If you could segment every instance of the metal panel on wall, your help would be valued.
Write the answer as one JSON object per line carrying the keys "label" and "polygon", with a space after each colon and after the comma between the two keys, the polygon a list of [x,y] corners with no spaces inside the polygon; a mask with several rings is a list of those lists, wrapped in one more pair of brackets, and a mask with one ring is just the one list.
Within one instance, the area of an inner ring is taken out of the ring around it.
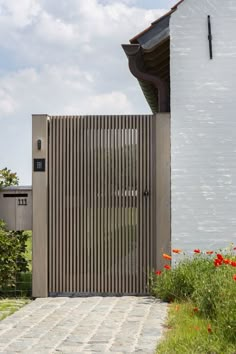
{"label": "metal panel on wall", "polygon": [[151,233],[151,175],[150,171],[152,115],[146,115],[128,116],[53,116],[49,118],[48,123],[49,133],[48,152],[48,244],[49,294],[62,293],[81,293],[142,294],[147,293],[148,272],[153,268],[153,237]]}

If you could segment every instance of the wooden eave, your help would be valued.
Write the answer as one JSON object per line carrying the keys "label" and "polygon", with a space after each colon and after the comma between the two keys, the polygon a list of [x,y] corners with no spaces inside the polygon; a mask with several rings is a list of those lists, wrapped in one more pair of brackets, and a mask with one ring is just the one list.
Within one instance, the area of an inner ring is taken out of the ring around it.
{"label": "wooden eave", "polygon": [[[170,93],[170,46],[169,23],[171,14],[176,11],[178,7],[184,0],[180,0],[177,4],[173,6],[169,12],[155,21],[146,29],[134,37],[130,41],[131,45],[135,45],[139,44],[142,49],[143,71],[150,76],[156,77],[162,81],[168,88],[168,96]],[[138,80],[144,95],[153,113],[160,112],[159,92],[152,81],[141,80],[137,77]]]}

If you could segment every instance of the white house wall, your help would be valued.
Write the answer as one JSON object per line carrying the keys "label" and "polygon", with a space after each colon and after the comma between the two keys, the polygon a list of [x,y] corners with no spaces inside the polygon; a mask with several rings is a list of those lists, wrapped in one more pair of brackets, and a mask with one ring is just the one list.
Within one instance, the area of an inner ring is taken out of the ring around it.
{"label": "white house wall", "polygon": [[[228,246],[230,242],[236,242],[236,0],[185,0],[172,15],[170,20],[171,52],[170,66],[171,70],[171,131],[172,185],[172,246],[191,250],[196,247],[209,249]],[[207,15],[211,16],[213,42],[213,60],[209,60],[209,49]]]}

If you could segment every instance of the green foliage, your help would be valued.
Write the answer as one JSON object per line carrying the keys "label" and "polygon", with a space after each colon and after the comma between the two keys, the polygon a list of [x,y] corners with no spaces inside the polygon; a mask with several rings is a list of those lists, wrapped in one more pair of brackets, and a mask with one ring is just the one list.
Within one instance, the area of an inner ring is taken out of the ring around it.
{"label": "green foliage", "polygon": [[[174,301],[183,302],[191,302],[197,309],[198,316],[212,324],[214,327],[214,333],[220,341],[226,342],[236,346],[236,263],[235,258],[236,248],[232,249],[225,253],[210,252],[213,254],[209,255],[197,252],[192,258],[185,257],[172,269],[165,269],[152,274],[150,287],[152,295],[162,300],[170,302]],[[165,259],[167,255],[163,255]]]}
{"label": "green foliage", "polygon": [[228,264],[222,264],[222,265],[213,269],[213,272],[208,271],[202,274],[196,283],[196,289],[192,296],[195,303],[199,308],[200,312],[205,318],[209,318],[214,322],[218,332],[223,334],[228,340],[234,342],[236,345],[236,281],[232,279],[236,272],[235,268]]}
{"label": "green foliage", "polygon": [[4,168],[5,169],[0,169],[0,189],[4,187],[8,187],[14,185],[18,185],[19,181],[19,180],[16,173],[11,172],[11,170]]}
{"label": "green foliage", "polygon": [[16,278],[16,274],[19,272],[26,272],[28,269],[27,261],[24,254],[26,250],[26,243],[28,235],[23,232],[15,231],[7,231],[4,221],[0,221],[0,291],[6,288],[10,288],[15,286]]}
{"label": "green foliage", "polygon": [[173,268],[172,270],[168,270],[164,269],[161,275],[157,276],[154,274],[151,275],[151,294],[163,300],[168,302],[176,300],[180,301],[185,300],[191,298],[196,288],[199,277],[200,274],[204,274],[206,272],[214,270],[214,267],[212,263],[209,258],[205,258],[200,255],[198,255],[190,259],[186,258],[179,262],[177,267]]}

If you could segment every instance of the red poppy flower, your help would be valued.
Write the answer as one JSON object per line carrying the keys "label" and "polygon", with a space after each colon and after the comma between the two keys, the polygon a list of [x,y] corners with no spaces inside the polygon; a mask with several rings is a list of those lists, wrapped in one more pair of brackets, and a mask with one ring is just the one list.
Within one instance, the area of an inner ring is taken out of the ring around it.
{"label": "red poppy flower", "polygon": [[223,261],[217,258],[214,260],[214,263],[215,267],[219,267],[218,266],[222,265],[222,263]]}
{"label": "red poppy flower", "polygon": [[231,261],[230,265],[231,263],[231,266],[236,267],[236,261]]}
{"label": "red poppy flower", "polygon": [[231,262],[231,260],[227,259],[223,259],[223,263],[226,264],[230,264]]}
{"label": "red poppy flower", "polygon": [[194,253],[200,253],[202,252],[198,249],[194,249]]}
{"label": "red poppy flower", "polygon": [[217,254],[216,256],[218,259],[223,261],[223,256],[221,254]]}
{"label": "red poppy flower", "polygon": [[182,252],[182,250],[180,249],[173,249],[172,252],[178,254]]}
{"label": "red poppy flower", "polygon": [[161,275],[162,272],[159,270],[154,272],[156,273],[154,274],[158,275]]}
{"label": "red poppy flower", "polygon": [[211,251],[206,251],[206,254],[209,255],[213,254],[215,252]]}
{"label": "red poppy flower", "polygon": [[208,333],[212,333],[212,329],[210,324],[209,323],[207,327]]}
{"label": "red poppy flower", "polygon": [[168,260],[171,260],[173,258],[167,254],[164,253],[163,255],[163,259],[164,258]]}
{"label": "red poppy flower", "polygon": [[233,280],[235,280],[236,282],[236,274],[233,275]]}
{"label": "red poppy flower", "polygon": [[171,268],[172,267],[168,265],[164,265],[164,268],[170,270]]}
{"label": "red poppy flower", "polygon": [[236,250],[236,247],[234,247],[233,250]]}
{"label": "red poppy flower", "polygon": [[194,307],[193,310],[194,312],[198,312],[199,311],[198,307]]}

